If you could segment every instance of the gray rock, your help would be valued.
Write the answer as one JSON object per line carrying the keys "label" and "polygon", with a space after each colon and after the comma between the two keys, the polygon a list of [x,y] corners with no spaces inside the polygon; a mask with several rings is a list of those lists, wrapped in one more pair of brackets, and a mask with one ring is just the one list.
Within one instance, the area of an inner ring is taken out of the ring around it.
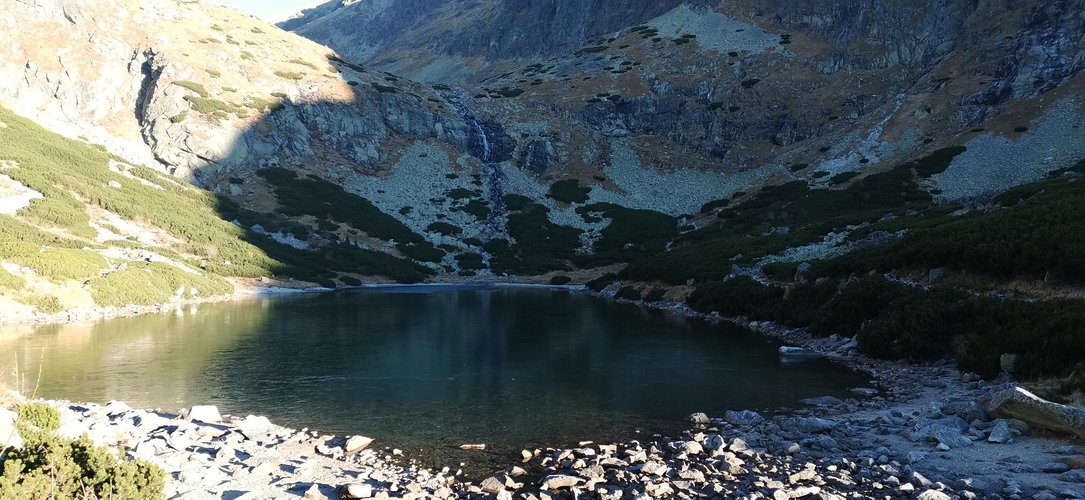
{"label": "gray rock", "polygon": [[975,399],[969,398],[957,398],[944,401],[942,405],[945,414],[958,416],[967,422],[978,420],[986,422],[990,419],[987,413],[982,406]]}
{"label": "gray rock", "polygon": [[707,437],[704,442],[704,447],[710,450],[718,450],[722,449],[725,445],[725,441],[721,435],[717,434],[712,434]]}
{"label": "gray rock", "polygon": [[999,419],[991,429],[987,441],[993,443],[1002,444],[1012,442],[1013,434],[1008,424],[1005,420]]}
{"label": "gray rock", "polygon": [[815,433],[822,432],[826,432],[837,428],[839,424],[835,421],[827,419],[814,417],[791,417],[777,416],[773,420],[781,429],[787,432]]}
{"label": "gray rock", "polygon": [[814,406],[836,406],[844,403],[836,397],[828,396],[822,396],[820,397],[802,399],[800,402],[805,405]]}
{"label": "gray rock", "polygon": [[913,464],[917,463],[925,459],[929,454],[929,453],[921,451],[909,451],[906,458],[906,463]]}
{"label": "gray rock", "polygon": [[550,490],[556,490],[562,488],[570,488],[576,486],[585,480],[578,477],[558,474],[559,475],[553,475],[547,476],[541,481],[544,487]]}
{"label": "gray rock", "polygon": [[861,387],[857,388],[853,388],[849,391],[862,396],[866,396],[868,397],[872,396],[877,395],[879,391],[873,388],[864,388]]}
{"label": "gray rock", "polygon": [[681,450],[688,455],[697,455],[703,453],[703,448],[700,444],[695,441],[685,441],[681,446]]}
{"label": "gray rock", "polygon": [[1073,435],[1079,438],[1085,438],[1085,409],[1077,408],[1047,401],[1021,387],[1013,387],[997,394],[985,404],[985,408],[992,416],[1006,418],[1016,418],[1033,426]]}
{"label": "gray rock", "polygon": [[1085,470],[1079,469],[1074,469],[1061,473],[1059,476],[1059,480],[1066,482],[1077,483],[1085,483]]}
{"label": "gray rock", "polygon": [[1069,471],[1070,467],[1066,463],[1060,462],[1051,462],[1046,464],[1041,467],[1041,471],[1045,473],[1053,473],[1060,474]]}
{"label": "gray rock", "polygon": [[927,490],[916,496],[917,500],[951,500],[950,496],[940,491],[934,490]]}
{"label": "gray rock", "polygon": [[745,427],[757,425],[763,422],[764,418],[759,413],[749,410],[733,411],[729,411],[725,412],[724,420],[729,423],[736,426]]}
{"label": "gray rock", "polygon": [[491,494],[496,494],[501,491],[505,490],[505,485],[503,482],[492,476],[488,477],[481,482],[480,486],[483,492]]}

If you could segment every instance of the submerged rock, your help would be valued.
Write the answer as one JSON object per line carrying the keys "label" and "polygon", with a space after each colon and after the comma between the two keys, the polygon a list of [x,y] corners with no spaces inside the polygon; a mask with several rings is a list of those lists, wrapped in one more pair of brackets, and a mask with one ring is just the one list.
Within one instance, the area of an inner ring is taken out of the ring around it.
{"label": "submerged rock", "polygon": [[725,413],[724,420],[732,425],[741,426],[752,426],[757,425],[764,421],[764,417],[757,412],[749,410],[733,411],[730,410]]}

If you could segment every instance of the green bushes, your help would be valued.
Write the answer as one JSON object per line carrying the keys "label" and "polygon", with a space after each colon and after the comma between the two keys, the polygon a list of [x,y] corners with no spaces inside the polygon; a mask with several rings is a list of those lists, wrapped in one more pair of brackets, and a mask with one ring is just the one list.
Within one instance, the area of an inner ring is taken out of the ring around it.
{"label": "green bushes", "polygon": [[65,309],[56,296],[44,294],[23,292],[14,295],[13,297],[17,302],[34,307],[36,311],[47,314],[59,313]]}
{"label": "green bushes", "polygon": [[954,158],[967,150],[965,146],[958,146],[954,147],[949,147],[936,150],[926,157],[917,161],[912,164],[915,170],[920,176],[927,177],[944,172],[948,167]]}
{"label": "green bushes", "polygon": [[94,251],[62,248],[43,248],[35,243],[15,242],[2,242],[0,246],[0,260],[15,263],[33,270],[40,275],[56,280],[85,280],[96,276],[108,267],[108,263],[104,257]]}
{"label": "green bushes", "polygon": [[487,203],[476,199],[468,202],[461,210],[476,217],[476,220],[483,221],[490,215],[491,211]]}
{"label": "green bushes", "polygon": [[0,288],[3,288],[13,290],[20,290],[26,285],[26,281],[23,277],[12,274],[4,269],[0,268]]}
{"label": "green bushes", "polygon": [[184,80],[177,80],[172,82],[172,84],[189,90],[195,93],[202,98],[207,98],[210,94],[203,84],[196,82]]}
{"label": "green bushes", "polygon": [[217,112],[220,113],[233,114],[244,113],[241,109],[234,105],[217,99],[194,96],[185,96],[184,99],[189,102],[193,110],[202,114],[209,115],[213,115]]}
{"label": "green bushes", "polygon": [[[1085,279],[1085,262],[1079,257],[1085,253],[1085,230],[1080,223],[1085,214],[1085,185],[1059,178],[1016,188],[1000,197],[1002,201],[1014,205],[988,213],[973,212],[960,217],[950,217],[942,213],[918,223],[902,238],[888,245],[860,250],[814,267],[815,276],[835,276],[854,271],[863,272],[871,270],[887,271],[903,268],[929,269],[943,267],[983,273],[997,278],[1032,277],[1079,283]],[[902,224],[895,220],[886,224]],[[1027,202],[1019,196],[1028,196]]]}
{"label": "green bushes", "polygon": [[452,236],[462,234],[462,228],[452,224],[438,221],[430,224],[427,228],[428,231],[448,236]]}
{"label": "green bushes", "polygon": [[0,478],[0,498],[124,498],[141,499],[162,498],[165,482],[165,473],[161,468],[143,460],[130,461],[118,458],[106,448],[96,446],[86,434],[74,440],[55,435],[55,431],[60,425],[60,416],[57,410],[43,403],[32,403],[19,406],[18,428],[25,446],[10,451],[3,463],[3,474]]}
{"label": "green bushes", "polygon": [[455,256],[455,258],[460,268],[466,270],[480,270],[486,268],[483,258],[481,255],[474,253],[466,253]]}
{"label": "green bushes", "polygon": [[573,261],[580,267],[590,267],[620,262],[627,262],[661,253],[665,250],[667,243],[678,236],[678,227],[676,219],[665,214],[648,210],[635,210],[612,204],[597,203],[576,208],[576,212],[586,219],[589,214],[597,214],[611,219],[611,223],[601,231],[601,237],[594,246],[594,254],[577,256]]}
{"label": "green bushes", "polygon": [[54,226],[68,230],[72,234],[79,237],[92,238],[96,233],[89,225],[90,219],[83,205],[69,194],[55,188],[51,189],[45,188],[50,193],[44,198],[33,199],[28,206],[18,211],[17,214],[40,223]]}
{"label": "green bushes", "polygon": [[625,299],[633,301],[641,300],[642,295],[640,291],[636,288],[631,286],[622,286],[616,293],[615,298],[620,299]]}
{"label": "green bushes", "polygon": [[646,302],[657,302],[663,300],[666,290],[662,288],[657,287],[653,287],[645,293],[643,300]]}
{"label": "green bushes", "polygon": [[119,307],[131,304],[146,305],[167,302],[177,297],[192,298],[196,296],[207,297],[232,293],[234,288],[226,281],[216,276],[207,276],[185,271],[167,264],[156,262],[132,262],[126,270],[114,271],[102,277],[89,280],[88,284],[92,298],[98,305]]}
{"label": "green bushes", "polygon": [[588,200],[588,194],[592,188],[590,187],[580,187],[578,179],[570,179],[555,182],[551,186],[547,196],[557,201],[567,203],[582,203]]}
{"label": "green bushes", "polygon": [[445,252],[435,247],[429,242],[423,241],[415,243],[401,243],[396,245],[396,249],[407,257],[420,262],[431,262],[436,263],[441,261],[445,257]]}
{"label": "green bushes", "polygon": [[300,180],[295,172],[281,167],[258,170],[258,174],[272,184],[277,199],[281,206],[280,213],[287,216],[311,215],[321,219],[330,219],[347,224],[373,237],[405,243],[421,243],[424,239],[397,219],[383,212],[366,199],[344,191],[342,187],[326,181],[308,178]]}
{"label": "green bushes", "polygon": [[721,212],[717,223],[707,228],[687,233],[677,238],[671,251],[635,260],[624,272],[626,277],[644,280],[661,280],[674,284],[681,284],[692,278],[700,280],[721,280],[730,273],[733,265],[750,265],[765,256],[822,239],[828,232],[864,222],[876,222],[889,213],[903,213],[910,209],[924,209],[931,205],[931,196],[920,188],[909,164],[888,171],[870,175],[839,190],[811,189],[804,181],[795,181],[776,186],[767,186],[750,198]]}
{"label": "green bushes", "polygon": [[923,289],[889,281],[879,276],[870,276],[848,282],[805,283],[792,285],[787,293],[780,287],[763,285],[743,275],[724,282],[712,282],[699,286],[687,301],[692,308],[704,312],[716,311],[727,316],[744,316],[757,320],[771,320],[791,327],[807,327],[815,334],[857,336],[860,349],[870,356],[887,359],[930,360],[952,354],[956,356],[961,369],[992,377],[999,372],[999,355],[1009,353],[1018,354],[1019,363],[1015,375],[1025,378],[1062,375],[1085,356],[1085,309],[1076,301],[1032,302],[982,296],[945,288]]}
{"label": "green bushes", "polygon": [[349,286],[361,286],[363,282],[359,279],[351,276],[342,275],[344,276],[339,276],[339,281],[343,283],[344,285]]}
{"label": "green bushes", "polygon": [[283,71],[275,71],[274,74],[279,77],[284,79],[296,81],[302,80],[305,76],[304,72],[287,71]]}
{"label": "green bushes", "polygon": [[560,286],[565,285],[571,282],[573,280],[569,276],[561,275],[556,275],[551,278],[550,283],[552,285]]}
{"label": "green bushes", "polygon": [[608,286],[616,281],[618,277],[616,273],[608,273],[589,281],[585,285],[588,289],[596,293],[600,292]]}

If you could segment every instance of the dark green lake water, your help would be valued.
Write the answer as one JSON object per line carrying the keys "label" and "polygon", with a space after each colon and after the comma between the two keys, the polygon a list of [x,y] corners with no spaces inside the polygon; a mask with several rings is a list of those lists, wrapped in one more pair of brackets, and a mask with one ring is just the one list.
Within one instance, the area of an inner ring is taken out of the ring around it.
{"label": "dark green lake water", "polygon": [[717,324],[565,291],[505,288],[473,289],[406,287],[316,294],[207,305],[183,309],[184,313],[116,319],[85,325],[44,326],[27,332],[0,331],[0,363],[6,383],[41,397],[100,402],[116,399],[141,407],[172,411],[195,404],[216,404],[223,413],[266,415],[277,424],[339,434],[362,434],[378,438],[380,443],[412,449],[443,448],[477,441],[503,453],[533,444],[565,444],[579,440],[628,438],[635,432],[677,431],[688,414],[699,411],[718,416],[728,409],[765,409],[797,405],[800,398],[827,395],[846,396],[848,388],[865,385],[867,378],[822,360],[781,364],[773,340],[726,323]]}

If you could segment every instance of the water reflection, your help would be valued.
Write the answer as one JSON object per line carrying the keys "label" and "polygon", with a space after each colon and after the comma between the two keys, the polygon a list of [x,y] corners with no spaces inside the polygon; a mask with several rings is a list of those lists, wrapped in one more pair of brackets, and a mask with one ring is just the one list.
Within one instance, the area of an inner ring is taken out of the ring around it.
{"label": "water reflection", "polygon": [[0,337],[0,352],[15,351],[20,368],[33,375],[43,358],[39,396],[97,401],[120,398],[134,405],[174,409],[196,403],[218,404],[225,413],[264,413],[280,423],[338,433],[361,433],[418,446],[476,441],[509,445],[589,437],[612,430],[679,420],[695,410],[718,414],[727,409],[791,406],[800,398],[830,394],[844,397],[847,388],[862,384],[864,378],[825,362],[780,365],[774,344],[766,338],[729,325],[718,325],[576,294],[533,289],[484,289],[452,291],[429,288],[407,288],[376,291],[352,291],[231,304],[214,304],[180,314],[112,320],[88,326],[45,327],[30,335]]}

